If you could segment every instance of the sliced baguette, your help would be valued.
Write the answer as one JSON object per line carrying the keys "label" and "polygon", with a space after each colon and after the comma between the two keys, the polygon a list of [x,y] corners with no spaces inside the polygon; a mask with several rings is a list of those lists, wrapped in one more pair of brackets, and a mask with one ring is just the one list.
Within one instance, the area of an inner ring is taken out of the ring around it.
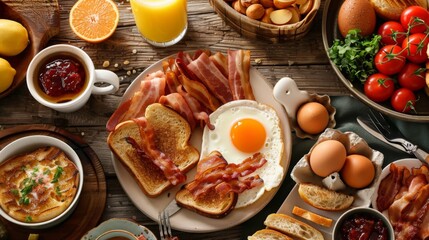
{"label": "sliced baguette", "polygon": [[331,219],[317,214],[305,209],[303,209],[295,205],[292,211],[293,214],[308,220],[325,227],[329,227],[328,228],[332,225],[333,220]]}
{"label": "sliced baguette", "polygon": [[343,210],[351,206],[354,200],[353,196],[348,195],[325,188],[314,184],[306,183],[300,183],[298,190],[299,196],[307,203],[314,207],[322,210],[333,211],[338,211]]}
{"label": "sliced baguette", "polygon": [[194,199],[192,193],[183,186],[176,194],[176,201],[178,205],[182,207],[190,210],[207,217],[219,219],[224,217],[230,213],[233,210],[238,198],[238,194],[231,191],[224,197],[219,195],[213,187],[208,191],[204,193],[196,199]]}
{"label": "sliced baguette", "polygon": [[314,240],[325,240],[321,232],[311,226],[300,221],[285,214],[274,213],[269,215],[268,215],[264,223],[268,228],[276,230],[294,238],[305,240],[309,239]]}
{"label": "sliced baguette", "polygon": [[271,229],[263,229],[256,231],[253,235],[249,236],[248,235],[248,240],[293,240],[293,239],[282,233],[278,231]]}
{"label": "sliced baguette", "polygon": [[[196,165],[199,159],[199,151],[189,144],[189,140],[191,133],[190,127],[187,121],[174,111],[158,103],[148,105],[145,116],[150,126],[154,128],[155,134],[155,141],[156,147],[174,162],[182,172],[186,173]],[[144,193],[150,197],[156,197],[172,186],[163,173],[151,160],[141,158],[134,147],[124,139],[131,136],[139,145],[141,142],[139,127],[132,119],[119,124],[108,136],[107,143],[114,154],[135,179]]]}

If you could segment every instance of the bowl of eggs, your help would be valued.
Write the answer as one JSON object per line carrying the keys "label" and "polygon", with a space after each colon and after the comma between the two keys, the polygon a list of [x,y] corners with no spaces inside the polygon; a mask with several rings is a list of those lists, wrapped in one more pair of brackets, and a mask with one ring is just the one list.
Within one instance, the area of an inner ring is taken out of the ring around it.
{"label": "bowl of eggs", "polygon": [[254,38],[268,40],[272,42],[277,42],[283,40],[295,40],[303,38],[309,31],[311,27],[321,3],[321,0],[232,0],[210,0],[210,3],[219,16],[229,25],[242,35],[250,38]]}
{"label": "bowl of eggs", "polygon": [[291,174],[292,179],[298,183],[313,183],[324,187],[334,191],[338,191],[346,193],[355,197],[352,207],[370,206],[371,197],[375,190],[377,182],[381,172],[384,155],[380,152],[370,148],[366,141],[353,132],[342,132],[335,129],[327,128],[320,136],[309,152],[303,156],[293,168]]}

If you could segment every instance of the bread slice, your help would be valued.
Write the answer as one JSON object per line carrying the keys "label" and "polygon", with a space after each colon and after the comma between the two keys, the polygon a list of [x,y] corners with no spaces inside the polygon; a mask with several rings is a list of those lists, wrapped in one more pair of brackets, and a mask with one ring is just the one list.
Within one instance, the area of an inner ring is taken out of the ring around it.
{"label": "bread slice", "polygon": [[317,214],[305,209],[303,209],[295,205],[292,211],[293,214],[308,220],[325,227],[329,227],[328,228],[332,225],[333,220],[331,219]]}
{"label": "bread slice", "polygon": [[300,221],[285,214],[277,213],[272,214],[268,215],[264,223],[268,228],[276,230],[293,237],[294,238],[306,240],[306,239],[317,240],[325,240],[321,232],[311,226]]}
{"label": "bread slice", "polygon": [[256,231],[253,235],[248,237],[248,240],[293,240],[293,239],[282,233],[278,231],[271,229],[263,229]]}
{"label": "bread slice", "polygon": [[[187,121],[176,112],[158,103],[155,103],[148,106],[146,110],[145,115],[149,125],[154,128],[155,136],[155,143],[156,147],[174,162],[182,172],[186,173],[196,165],[199,159],[199,152],[189,142],[191,131],[190,127]],[[117,125],[114,131],[109,134],[107,141],[110,148],[115,155],[135,179],[144,193],[150,197],[156,197],[172,186],[163,173],[151,160],[141,158],[134,147],[125,140],[128,137],[132,137],[138,144],[142,144],[138,125],[132,120],[128,120]]]}
{"label": "bread slice", "polygon": [[427,9],[428,5],[427,1],[425,0],[375,0],[371,0],[371,2],[378,16],[388,20],[392,20],[399,21],[402,11],[408,7],[414,5],[420,6],[426,9]]}
{"label": "bread slice", "polygon": [[238,198],[238,194],[234,192],[230,192],[224,197],[219,195],[213,187],[208,191],[204,193],[195,200],[192,193],[183,186],[176,194],[176,201],[178,205],[182,207],[190,210],[207,217],[219,219],[224,217],[230,213],[233,210]]}
{"label": "bread slice", "polygon": [[301,183],[298,188],[298,192],[301,198],[307,203],[316,208],[323,210],[334,211],[338,211],[343,210],[351,206],[354,200],[353,196],[348,195],[325,188],[314,184],[308,183]]}

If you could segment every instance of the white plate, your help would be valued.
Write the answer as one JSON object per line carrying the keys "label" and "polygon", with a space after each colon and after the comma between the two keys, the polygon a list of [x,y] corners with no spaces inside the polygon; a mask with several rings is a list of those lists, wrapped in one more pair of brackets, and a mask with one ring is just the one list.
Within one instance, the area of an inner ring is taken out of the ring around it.
{"label": "white plate", "polygon": [[[265,207],[275,195],[279,187],[278,187],[266,193],[257,201],[250,206],[234,210],[224,218],[220,219],[214,219],[202,216],[198,214],[185,209],[180,210],[177,214],[173,215],[170,220],[173,229],[186,232],[211,232],[229,228],[239,224],[249,219],[255,215]],[[164,208],[174,199],[175,193],[179,190],[180,186],[175,187],[155,198],[148,198],[142,191],[134,179],[116,158],[112,157],[115,171],[122,187],[136,207],[143,213],[157,222],[158,214]],[[290,127],[285,110],[274,98],[272,92],[272,87],[257,70],[251,67],[250,70],[250,81],[257,101],[272,106],[276,111],[280,119],[285,142],[284,154],[282,160],[285,176],[290,162],[292,146],[292,141]],[[201,144],[202,130],[198,127],[193,133],[190,140],[191,144],[199,150],[201,149]],[[125,93],[122,101],[128,100],[139,87],[139,81],[134,81],[129,87]],[[162,63],[163,59],[143,71],[138,78],[145,75],[162,69]],[[187,174],[187,179],[193,180],[195,173],[195,168]]]}
{"label": "white plate", "polygon": [[148,240],[157,240],[156,236],[147,228],[132,221],[126,219],[118,218],[114,218],[107,220],[91,230],[80,239],[83,240],[93,240],[102,234],[108,231],[115,230],[124,230],[130,232],[138,237],[142,235]]}
{"label": "white plate", "polygon": [[[371,200],[371,204],[374,209],[378,210],[376,202],[376,200],[378,196],[378,190],[380,182],[390,173],[390,164],[383,168],[383,169],[376,186],[375,191],[373,195]],[[398,166],[404,166],[408,168],[408,169],[421,167],[422,163],[420,160],[413,158],[406,158],[408,159],[403,159],[395,161],[393,163]],[[388,216],[388,210],[383,211],[383,213],[387,218]]]}

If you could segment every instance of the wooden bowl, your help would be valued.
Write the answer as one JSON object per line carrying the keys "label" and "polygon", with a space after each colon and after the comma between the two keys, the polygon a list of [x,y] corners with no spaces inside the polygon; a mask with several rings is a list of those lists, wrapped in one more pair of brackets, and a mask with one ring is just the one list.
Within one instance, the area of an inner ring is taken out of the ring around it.
{"label": "wooden bowl", "polygon": [[[420,122],[429,122],[429,97],[425,94],[423,90],[415,93],[418,100],[415,107],[417,113],[403,113],[395,111],[390,105],[389,101],[382,103],[377,103],[369,99],[364,93],[363,84],[356,82],[352,82],[345,77],[334,63],[330,61],[332,67],[338,77],[345,86],[354,96],[365,104],[374,109],[385,114],[395,118],[407,121]],[[327,55],[330,47],[332,46],[334,39],[343,39],[338,29],[337,18],[339,10],[344,0],[326,0],[322,20],[322,34],[323,42]]]}
{"label": "wooden bowl", "polygon": [[10,57],[0,56],[8,61],[16,71],[13,83],[9,88],[0,94],[0,99],[10,94],[11,93],[24,82],[28,65],[32,59],[46,44],[50,38],[59,33],[60,27],[60,19],[58,2],[55,0],[44,1],[40,0],[32,1],[24,1],[20,2],[16,1],[7,0],[5,1],[0,1],[0,18],[13,20],[22,24],[28,31],[30,43],[23,52],[15,56]]}
{"label": "wooden bowl", "polygon": [[278,25],[261,22],[261,21],[252,19],[236,11],[224,0],[210,0],[210,3],[219,16],[228,24],[243,36],[250,38],[267,40],[273,42],[277,42],[287,40],[295,40],[303,38],[307,34],[311,27],[314,19],[321,4],[321,0],[314,0],[313,6],[309,13],[304,16],[302,20],[296,23],[292,24]]}

